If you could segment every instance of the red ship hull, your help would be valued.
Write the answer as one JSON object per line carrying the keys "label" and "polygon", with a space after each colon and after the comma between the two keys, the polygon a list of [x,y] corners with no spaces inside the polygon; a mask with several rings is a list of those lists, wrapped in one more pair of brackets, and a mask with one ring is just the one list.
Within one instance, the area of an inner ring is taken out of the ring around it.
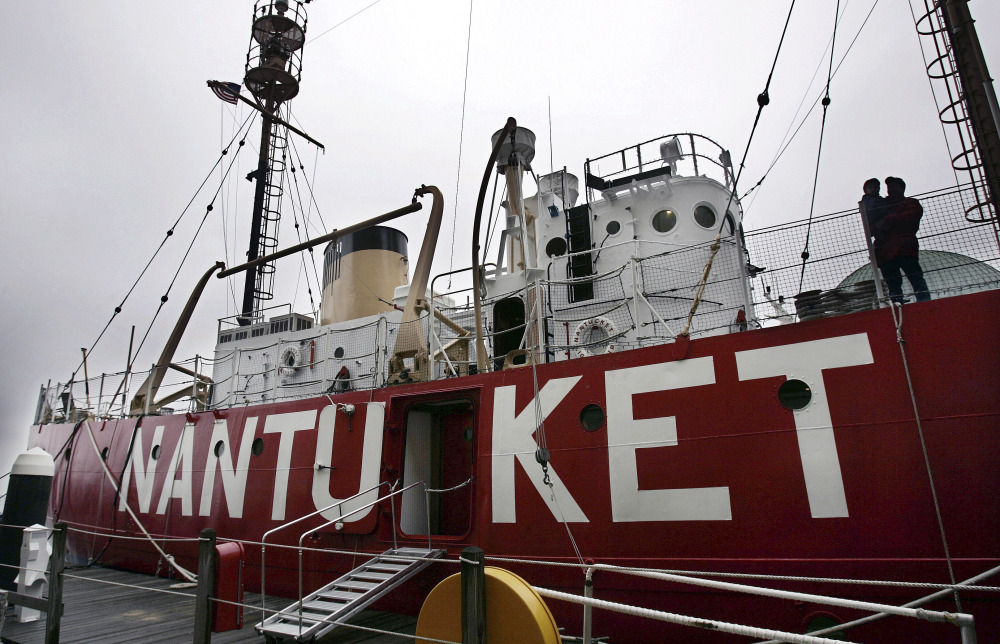
{"label": "red ship hull", "polygon": [[[933,583],[950,583],[943,532],[956,579],[962,581],[1000,564],[1000,394],[1000,290],[903,306],[901,337],[888,308],[537,366],[537,391],[531,368],[194,414],[150,417],[32,427],[30,443],[58,457],[50,513],[80,531],[71,532],[70,549],[77,558],[143,571],[166,571],[149,542],[102,535],[140,536],[102,470],[99,451],[116,479],[124,475],[123,494],[150,534],[189,538],[210,527],[221,537],[258,543],[266,531],[382,481],[396,481],[405,471],[407,437],[420,413],[437,420],[424,466],[440,489],[474,478],[469,486],[441,496],[434,506],[433,544],[455,553],[472,544],[493,556],[577,563],[561,514],[586,561],[663,569]],[[608,572],[595,573],[595,597],[694,616],[799,632],[821,614],[844,621],[864,615],[856,611],[657,582]],[[305,538],[309,547],[377,553],[393,545],[393,506],[388,502]],[[648,622],[626,627],[623,616],[597,611],[594,632],[618,642],[735,641],[733,636]],[[933,592],[923,588],[733,579],[744,583],[901,604]],[[958,642],[956,627],[892,617],[847,634],[865,641]],[[579,568],[503,563],[535,584],[581,594],[585,578]],[[267,593],[296,596],[298,558],[293,550],[267,548]],[[962,593],[962,611],[974,614],[980,641],[1000,641],[1000,602],[982,593]],[[305,586],[312,590],[357,563],[352,556],[307,552]],[[457,569],[442,563],[383,607],[414,611],[436,579]],[[536,395],[544,421],[554,487],[537,489],[541,470],[534,460]],[[814,400],[797,413],[779,404],[778,387],[793,376],[810,384]],[[581,608],[550,600],[559,625],[578,633]],[[194,543],[166,541],[166,549],[188,568],[197,562]],[[259,587],[260,547],[247,545],[247,589]],[[302,531],[328,522],[319,517],[268,540],[294,546]],[[592,432],[581,426],[581,410],[597,404],[606,419]],[[400,527],[399,544],[426,545],[426,534]],[[927,607],[956,611],[951,599]],[[250,455],[257,437],[263,440],[262,453]],[[353,416],[334,410],[354,404]]]}

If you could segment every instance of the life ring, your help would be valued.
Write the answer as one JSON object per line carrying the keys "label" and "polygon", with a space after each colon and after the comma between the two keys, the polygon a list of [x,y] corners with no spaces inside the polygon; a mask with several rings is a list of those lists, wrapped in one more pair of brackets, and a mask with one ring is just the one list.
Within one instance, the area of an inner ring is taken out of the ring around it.
{"label": "life ring", "polygon": [[301,354],[299,348],[294,345],[288,345],[283,350],[280,356],[279,363],[279,373],[283,376],[289,376],[294,374],[301,366]]}
{"label": "life ring", "polygon": [[609,341],[603,352],[595,351],[596,346],[587,341],[594,330],[600,330],[610,339],[616,337],[619,333],[612,322],[605,317],[597,316],[580,322],[570,339],[571,344],[576,347],[577,357],[585,357],[599,353],[611,353],[617,350],[617,344]]}

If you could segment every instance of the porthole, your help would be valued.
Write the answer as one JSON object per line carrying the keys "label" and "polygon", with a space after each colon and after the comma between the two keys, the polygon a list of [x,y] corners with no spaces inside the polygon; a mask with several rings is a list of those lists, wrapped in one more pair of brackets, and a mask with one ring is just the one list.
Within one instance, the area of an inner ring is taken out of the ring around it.
{"label": "porthole", "polygon": [[735,231],[735,220],[733,216],[731,211],[727,211],[725,219],[725,224],[727,235],[733,235]]}
{"label": "porthole", "polygon": [[254,456],[259,456],[263,453],[264,449],[264,443],[263,439],[258,437],[253,440],[251,447],[251,451]]}
{"label": "porthole", "polygon": [[567,250],[567,243],[565,239],[561,237],[555,237],[548,241],[545,247],[545,251],[548,257],[556,257],[564,255]]}
{"label": "porthole", "polygon": [[669,209],[665,209],[654,214],[652,218],[652,227],[658,232],[665,233],[669,232],[675,228],[677,223],[677,217],[675,212]]}
{"label": "porthole", "polygon": [[778,389],[778,398],[781,405],[790,410],[800,410],[808,406],[812,398],[812,394],[811,389],[807,383],[801,380],[795,379],[788,379]]}
{"label": "porthole", "polygon": [[224,454],[225,450],[225,441],[219,440],[215,445],[213,451],[216,457],[219,458]]}
{"label": "porthole", "polygon": [[595,431],[601,427],[604,423],[605,417],[603,409],[598,404],[588,404],[581,410],[579,418],[581,426],[588,431]]}
{"label": "porthole", "polygon": [[694,211],[694,218],[697,223],[704,228],[711,228],[715,226],[717,220],[717,216],[714,210],[709,206],[705,204],[699,204]]}
{"label": "porthole", "polygon": [[340,359],[344,357],[345,353],[345,351],[343,347],[337,347],[334,352],[334,356],[336,359]]}
{"label": "porthole", "polygon": [[158,460],[160,456],[161,450],[160,445],[154,445],[151,452],[151,459]]}
{"label": "porthole", "polygon": [[101,457],[103,461],[107,461],[107,460],[109,453],[109,447],[106,447],[102,449],[101,453]]}
{"label": "porthole", "polygon": [[606,231],[608,235],[615,235],[619,233],[621,229],[621,225],[617,220],[613,220],[608,222],[606,226]]}

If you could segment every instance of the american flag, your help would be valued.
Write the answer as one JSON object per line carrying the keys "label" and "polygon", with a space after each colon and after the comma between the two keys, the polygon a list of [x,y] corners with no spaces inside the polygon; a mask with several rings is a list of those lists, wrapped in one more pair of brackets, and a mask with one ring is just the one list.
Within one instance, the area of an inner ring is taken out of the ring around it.
{"label": "american flag", "polygon": [[214,81],[208,81],[207,83],[217,97],[226,102],[233,104],[238,102],[238,96],[240,92],[241,85],[237,83]]}

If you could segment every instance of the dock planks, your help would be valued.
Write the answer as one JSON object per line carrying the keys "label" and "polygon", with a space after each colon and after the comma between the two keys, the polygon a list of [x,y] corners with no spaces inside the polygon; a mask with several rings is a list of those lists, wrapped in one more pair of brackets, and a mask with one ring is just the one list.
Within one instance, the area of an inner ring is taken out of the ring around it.
{"label": "dock planks", "polygon": [[[152,643],[179,644],[192,642],[194,625],[194,586],[175,588],[178,581],[96,566],[88,569],[67,569],[64,579],[64,611],[60,632],[60,644],[102,642],[108,644]],[[264,643],[264,638],[255,632],[252,626],[260,620],[260,595],[246,592],[243,603],[256,606],[259,610],[245,609],[243,629],[212,634],[212,644],[226,644],[244,642]],[[10,606],[1,632],[4,644],[44,644],[45,625],[44,616],[37,622],[21,623],[14,620],[14,607]],[[362,626],[413,635],[416,621],[413,617],[366,610],[350,622]],[[336,631],[321,641],[328,644],[400,644],[413,642],[413,638],[402,635],[397,637],[344,628]],[[267,609],[280,610],[293,602],[284,598],[268,597]],[[153,592],[164,590],[191,596]]]}

